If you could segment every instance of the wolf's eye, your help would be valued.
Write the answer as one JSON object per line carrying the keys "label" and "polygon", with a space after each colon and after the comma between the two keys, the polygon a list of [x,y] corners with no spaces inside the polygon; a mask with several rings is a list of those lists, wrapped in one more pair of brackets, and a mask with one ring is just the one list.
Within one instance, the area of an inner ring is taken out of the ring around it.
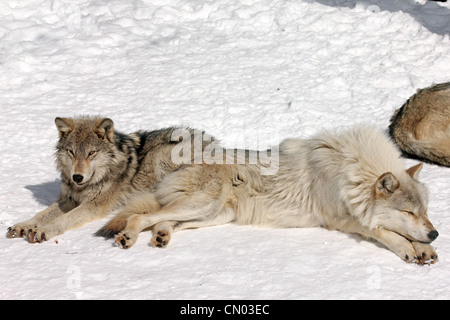
{"label": "wolf's eye", "polygon": [[67,149],[68,154],[72,157],[74,157],[74,153],[72,149]]}
{"label": "wolf's eye", "polygon": [[406,213],[411,216],[415,216],[414,212],[406,210],[401,210],[405,213]]}
{"label": "wolf's eye", "polygon": [[88,154],[89,157],[91,157],[95,156],[97,152],[95,151],[90,151]]}

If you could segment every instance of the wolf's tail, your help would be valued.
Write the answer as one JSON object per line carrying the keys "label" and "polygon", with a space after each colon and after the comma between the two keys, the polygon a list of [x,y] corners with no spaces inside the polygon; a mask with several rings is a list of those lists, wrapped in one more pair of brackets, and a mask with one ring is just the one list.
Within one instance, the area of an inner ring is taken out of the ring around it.
{"label": "wolf's tail", "polygon": [[129,205],[127,205],[123,211],[119,213],[104,226],[99,230],[94,235],[107,238],[111,238],[115,236],[118,232],[122,231],[127,225],[128,218],[134,215],[139,214],[150,214],[155,212],[160,209],[160,205],[156,199],[153,193],[142,193],[134,198]]}
{"label": "wolf's tail", "polygon": [[415,139],[411,133],[408,132],[400,135],[396,134],[392,135],[394,140],[402,151],[408,156],[414,158],[427,162],[433,163],[449,167],[450,165],[450,136],[445,136],[440,138],[425,140],[419,140]]}

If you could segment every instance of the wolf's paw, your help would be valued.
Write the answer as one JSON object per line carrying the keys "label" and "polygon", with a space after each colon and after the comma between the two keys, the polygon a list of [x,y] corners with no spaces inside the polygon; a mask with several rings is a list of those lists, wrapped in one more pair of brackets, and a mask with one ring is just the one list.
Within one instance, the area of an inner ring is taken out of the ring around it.
{"label": "wolf's paw", "polygon": [[7,237],[12,238],[25,238],[31,243],[39,243],[47,240],[46,232],[45,232],[35,224],[18,224],[11,227],[7,229]]}
{"label": "wolf's paw", "polygon": [[115,244],[121,248],[126,249],[127,249],[134,245],[136,241],[138,236],[135,232],[129,230],[125,230],[123,231],[118,233],[115,237]]}
{"label": "wolf's paw", "polygon": [[438,261],[438,256],[435,250],[431,245],[423,243],[417,242],[412,242],[412,244],[416,253],[417,260],[413,262],[421,265],[428,264],[432,264]]}
{"label": "wolf's paw", "polygon": [[418,259],[416,255],[414,254],[405,254],[400,258],[403,258],[404,261],[408,263],[416,263]]}
{"label": "wolf's paw", "polygon": [[151,243],[154,247],[163,248],[167,246],[170,240],[171,235],[169,231],[164,230],[159,230],[153,237],[152,236]]}
{"label": "wolf's paw", "polygon": [[409,263],[413,263],[417,261],[417,256],[413,246],[412,246],[411,242],[405,239],[404,240],[396,246],[393,250],[398,256],[406,262]]}

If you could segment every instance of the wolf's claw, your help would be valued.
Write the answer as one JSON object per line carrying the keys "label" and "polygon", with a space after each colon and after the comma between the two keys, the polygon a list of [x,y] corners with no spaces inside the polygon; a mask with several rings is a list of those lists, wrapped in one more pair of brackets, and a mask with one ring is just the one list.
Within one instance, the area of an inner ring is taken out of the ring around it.
{"label": "wolf's claw", "polygon": [[6,236],[10,238],[14,238],[17,237],[17,233],[15,229],[12,229],[12,227],[10,227],[7,229],[7,233]]}
{"label": "wolf's claw", "polygon": [[7,230],[7,237],[10,238],[24,237],[25,233],[24,229],[22,228],[21,227],[20,232],[17,232],[17,228],[15,227],[9,227]]}
{"label": "wolf's claw", "polygon": [[37,232],[35,231],[31,231],[33,230],[29,229],[27,235],[27,240],[31,243],[36,243],[41,242],[37,235]]}

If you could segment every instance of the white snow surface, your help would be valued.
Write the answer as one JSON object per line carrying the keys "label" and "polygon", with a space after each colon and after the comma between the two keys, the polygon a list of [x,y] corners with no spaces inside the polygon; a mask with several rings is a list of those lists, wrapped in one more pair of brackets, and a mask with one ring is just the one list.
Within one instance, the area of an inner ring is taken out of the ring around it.
{"label": "white snow surface", "polygon": [[[0,6],[0,211],[0,299],[450,299],[450,169],[426,164],[420,177],[430,190],[429,217],[441,235],[434,242],[440,261],[430,266],[407,264],[381,245],[339,232],[322,229],[274,229],[252,226],[224,225],[175,233],[166,249],[150,248],[151,232],[143,232],[134,247],[126,250],[113,246],[113,242],[93,235],[108,219],[99,220],[40,244],[29,244],[25,239],[8,239],[4,235],[9,226],[29,218],[55,201],[59,194],[59,175],[53,162],[57,135],[54,117],[85,114],[102,115],[113,118],[117,130],[124,132],[178,125],[187,125],[202,129],[219,138],[228,146],[258,148],[268,134],[275,142],[287,137],[307,137],[323,129],[344,128],[365,122],[386,131],[392,114],[419,88],[450,80],[450,4],[419,0],[89,0],[1,0]],[[414,165],[417,161],[405,159],[406,166]]]}

